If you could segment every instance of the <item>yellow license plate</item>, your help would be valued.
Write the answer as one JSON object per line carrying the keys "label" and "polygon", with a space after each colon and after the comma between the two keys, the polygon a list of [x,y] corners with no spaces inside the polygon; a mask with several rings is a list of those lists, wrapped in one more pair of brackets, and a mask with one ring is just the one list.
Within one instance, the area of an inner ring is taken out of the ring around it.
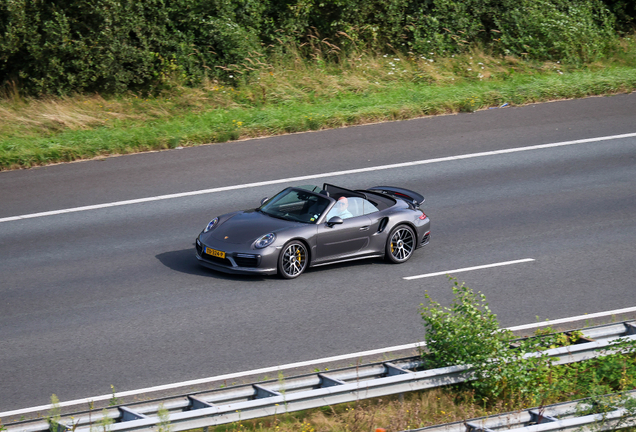
{"label": "yellow license plate", "polygon": [[221,258],[225,258],[225,252],[209,248],[206,247],[205,253],[209,255]]}

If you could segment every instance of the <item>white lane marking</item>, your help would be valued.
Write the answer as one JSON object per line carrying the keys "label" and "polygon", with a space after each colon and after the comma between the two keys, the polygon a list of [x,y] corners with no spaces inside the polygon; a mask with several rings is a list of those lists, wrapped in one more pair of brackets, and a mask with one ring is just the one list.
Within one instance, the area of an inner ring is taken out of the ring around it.
{"label": "white lane marking", "polygon": [[503,266],[511,265],[535,261],[535,259],[527,258],[528,259],[523,259],[511,261],[496,263],[478,266],[457,269],[425,274],[406,277],[402,278],[406,280],[411,280],[431,277],[450,274],[470,271],[489,268]]}
{"label": "white lane marking", "polygon": [[[415,349],[426,346],[426,342],[418,342],[408,344],[347,354],[278,366],[269,367],[241,372],[164,385],[147,388],[116,393],[116,397],[124,397],[194,385],[239,378],[247,376],[266,374],[300,367],[313,366],[330,362],[358,358],[378,354],[383,354],[410,349]],[[570,322],[615,315],[636,312],[636,306],[620,309],[588,314],[511,327],[506,330],[515,331],[541,327]],[[54,407],[50,404],[0,413],[0,418],[40,411],[49,410]],[[88,398],[69,401],[59,403],[58,406],[63,407],[111,399],[114,394],[108,394]]]}
{"label": "white lane marking", "polygon": [[636,312],[636,307],[629,307],[610,311],[587,314],[566,318],[552,320],[548,321],[540,322],[512,327],[507,328],[510,330],[515,331],[536,328],[570,322],[590,319],[607,316],[616,315],[633,312]]}
{"label": "white lane marking", "polygon": [[[230,380],[246,376],[266,374],[294,368],[310,366],[317,364],[326,363],[377,354],[382,354],[392,351],[397,351],[415,348],[419,346],[425,346],[424,342],[415,343],[392,347],[330,357],[278,366],[269,367],[242,372],[228,374],[183,382],[152,387],[144,389],[134,390],[116,393],[116,397],[121,397],[132,396],[140,394],[196,385],[210,382]],[[107,400],[112,398],[114,394],[108,394],[89,398],[64,402],[60,402],[58,406],[62,407],[80,404],[87,404],[93,401]],[[0,413],[0,418],[16,415],[21,415],[29,412],[38,411],[43,411],[52,408],[52,405],[44,405],[36,407],[23,409],[2,413]]]}
{"label": "white lane marking", "polygon": [[36,213],[10,217],[0,218],[0,223],[5,222],[77,212],[156,201],[227,191],[300,181],[326,177],[330,177],[407,167],[481,157],[558,147],[626,138],[636,137],[636,133],[625,134],[553,143],[516,148],[468,154],[394,164],[341,171],[323,173],[251,183],[180,193],[94,205]]}

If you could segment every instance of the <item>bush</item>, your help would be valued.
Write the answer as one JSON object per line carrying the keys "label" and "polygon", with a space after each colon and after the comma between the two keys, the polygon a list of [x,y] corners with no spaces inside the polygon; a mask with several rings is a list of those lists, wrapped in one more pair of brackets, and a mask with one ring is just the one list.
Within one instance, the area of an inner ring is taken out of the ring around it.
{"label": "bush", "polygon": [[610,48],[616,43],[615,22],[614,18],[600,1],[590,0],[581,1],[561,0],[530,0],[524,2],[524,7],[507,9],[495,19],[499,31],[495,46],[496,50],[505,54],[522,55],[541,60],[557,60],[571,62],[591,62],[608,53]]}
{"label": "bush", "polygon": [[624,33],[629,33],[636,30],[636,3],[632,0],[603,0],[610,12],[616,17],[618,30]]}
{"label": "bush", "polygon": [[43,94],[64,94],[75,91],[94,91],[117,92],[144,87],[150,82],[157,80],[168,67],[171,56],[179,47],[168,31],[170,21],[161,0],[150,0],[143,2],[108,0],[98,0],[75,2],[71,0],[51,2],[22,0],[13,0],[4,3],[0,15],[0,32],[3,36],[0,46],[0,74],[5,82],[14,81],[30,93]]}
{"label": "bush", "polygon": [[434,368],[462,364],[482,364],[500,355],[511,338],[508,333],[499,331],[500,327],[495,315],[490,310],[484,294],[478,293],[452,279],[453,283],[452,289],[454,296],[450,307],[443,307],[431,298],[428,293],[424,295],[428,303],[420,305],[420,311],[426,330],[426,341],[429,352],[426,356],[427,364]]}
{"label": "bush", "polygon": [[472,365],[476,380],[463,385],[473,389],[478,399],[489,402],[506,400],[523,405],[544,404],[567,395],[581,397],[596,396],[633,389],[636,384],[636,342],[631,340],[617,341],[606,348],[603,356],[582,362],[553,366],[550,358],[540,352],[547,349],[574,344],[581,336],[580,331],[569,334],[553,334],[551,328],[538,331],[535,337],[513,341],[511,333],[500,329],[495,315],[490,310],[483,294],[475,292],[451,278],[454,297],[450,307],[443,307],[426,293],[426,303],[419,306],[426,330],[425,338],[428,352],[423,355],[429,367],[441,367],[455,365]]}
{"label": "bush", "polygon": [[[548,347],[553,341],[549,339],[517,341],[518,347],[514,349],[509,348],[513,338],[512,333],[500,329],[496,316],[489,308],[485,295],[474,292],[463,284],[459,284],[455,279],[451,279],[454,297],[450,307],[443,307],[426,293],[427,304],[420,304],[420,311],[426,330],[425,338],[428,352],[424,354],[428,367],[439,367],[464,364],[473,366],[475,380],[466,384],[474,389],[477,397],[486,400],[504,399],[532,404],[542,399],[544,390],[540,384],[548,378],[546,372],[551,365],[549,357],[536,353]],[[524,356],[528,353],[535,353],[535,356]]]}
{"label": "bush", "polygon": [[252,70],[270,65],[255,59],[269,53],[292,53],[306,57],[341,61],[344,54],[365,50],[375,52],[449,53],[467,50],[476,43],[500,54],[524,55],[530,58],[586,62],[607,54],[615,39],[615,12],[623,30],[633,23],[636,5],[625,0],[529,0],[325,0],[319,2],[288,0],[83,0],[6,0],[0,3],[0,85],[16,83],[21,90],[31,94],[67,94],[73,92],[98,92],[152,91],[172,83],[195,84],[206,78],[219,79],[234,83],[237,74],[249,75]]}
{"label": "bush", "polygon": [[173,0],[167,9],[171,25],[171,33],[184,47],[180,52],[181,56],[177,59],[177,64],[187,72],[185,78],[191,82],[198,82],[205,77],[230,79],[228,69],[249,71],[250,65],[245,59],[263,51],[259,37],[262,30],[266,12],[266,2],[259,0]]}
{"label": "bush", "polygon": [[258,0],[233,1],[155,0],[138,1],[128,0],[91,0],[76,2],[71,0],[51,2],[23,0],[11,0],[0,5],[0,84],[15,82],[22,89],[31,94],[67,94],[73,92],[94,92],[120,93],[129,90],[148,90],[171,81],[196,83],[206,75],[223,76],[224,72],[215,66],[223,66],[242,61],[250,50],[261,49],[258,40],[258,28],[244,27],[236,22],[260,16],[262,5]]}

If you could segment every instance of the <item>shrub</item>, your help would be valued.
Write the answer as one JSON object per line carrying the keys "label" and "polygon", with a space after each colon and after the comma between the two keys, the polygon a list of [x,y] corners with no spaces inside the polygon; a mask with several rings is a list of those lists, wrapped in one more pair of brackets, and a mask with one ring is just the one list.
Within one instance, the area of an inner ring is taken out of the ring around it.
{"label": "shrub", "polygon": [[245,27],[238,23],[259,15],[263,8],[261,2],[256,0],[233,1],[193,0],[92,0],[76,2],[70,0],[51,2],[23,0],[13,0],[0,4],[0,83],[17,82],[20,88],[31,94],[67,94],[73,92],[94,92],[121,93],[127,90],[148,90],[174,80],[185,82],[196,82],[206,75],[223,76],[224,71],[215,67],[243,61],[248,51],[260,48],[258,41],[258,28]]}
{"label": "shrub", "polygon": [[235,83],[238,74],[249,76],[252,70],[269,66],[268,61],[256,60],[267,54],[291,54],[309,59],[341,61],[352,52],[450,53],[465,51],[476,44],[500,54],[524,55],[530,58],[583,62],[592,61],[608,53],[616,38],[614,13],[618,14],[621,29],[629,28],[636,14],[635,5],[625,0],[532,0],[323,0],[319,2],[288,0],[89,0],[80,1],[6,0],[0,3],[0,86],[16,83],[21,90],[31,94],[67,94],[73,92],[98,92],[153,91],[172,84],[195,84],[208,77]]}
{"label": "shrub", "polygon": [[624,33],[633,32],[636,28],[636,3],[632,0],[603,0],[603,1],[611,13],[616,17],[617,23],[617,29]]}
{"label": "shrub", "polygon": [[499,32],[494,47],[498,52],[509,55],[522,55],[541,60],[557,60],[580,63],[593,61],[605,55],[616,42],[615,23],[614,17],[600,1],[594,0],[577,1],[563,0],[528,0],[521,3],[523,7],[507,9],[494,19]]}
{"label": "shrub", "polygon": [[4,81],[14,81],[30,93],[43,94],[51,93],[64,94],[74,91],[95,91],[118,92],[142,87],[154,80],[168,67],[164,60],[171,57],[170,53],[180,48],[168,32],[169,19],[161,0],[149,0],[144,2],[108,0],[95,0],[76,2],[70,0],[52,2],[21,0],[13,0],[3,3],[3,9],[0,13],[0,33],[3,37],[0,43],[0,74]]}
{"label": "shrub", "polygon": [[[426,330],[425,338],[428,352],[424,354],[427,364],[432,367],[440,367],[463,364],[473,366],[475,380],[465,384],[475,389],[477,397],[486,400],[505,399],[519,402],[534,403],[544,398],[546,389],[540,385],[548,378],[546,372],[550,366],[550,360],[547,356],[537,353],[551,344],[551,340],[528,340],[517,342],[518,346],[515,350],[510,348],[513,336],[509,331],[501,330],[495,315],[489,308],[485,295],[481,293],[474,293],[471,289],[451,278],[454,297],[449,307],[443,307],[426,293],[427,304],[420,304],[420,311]],[[535,356],[525,356],[529,353],[535,353]]]}

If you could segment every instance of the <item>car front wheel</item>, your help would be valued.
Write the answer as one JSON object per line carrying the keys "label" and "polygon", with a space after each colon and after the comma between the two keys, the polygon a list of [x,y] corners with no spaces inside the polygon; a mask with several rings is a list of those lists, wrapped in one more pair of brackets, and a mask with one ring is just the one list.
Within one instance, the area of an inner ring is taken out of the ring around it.
{"label": "car front wheel", "polygon": [[398,225],[391,230],[387,241],[385,255],[390,262],[395,263],[402,263],[408,260],[411,256],[415,248],[416,238],[414,231],[407,225]]}
{"label": "car front wheel", "polygon": [[278,265],[278,272],[281,277],[287,279],[292,279],[301,275],[307,267],[308,261],[308,256],[307,249],[303,243],[299,241],[291,241],[284,246],[279,256]]}

